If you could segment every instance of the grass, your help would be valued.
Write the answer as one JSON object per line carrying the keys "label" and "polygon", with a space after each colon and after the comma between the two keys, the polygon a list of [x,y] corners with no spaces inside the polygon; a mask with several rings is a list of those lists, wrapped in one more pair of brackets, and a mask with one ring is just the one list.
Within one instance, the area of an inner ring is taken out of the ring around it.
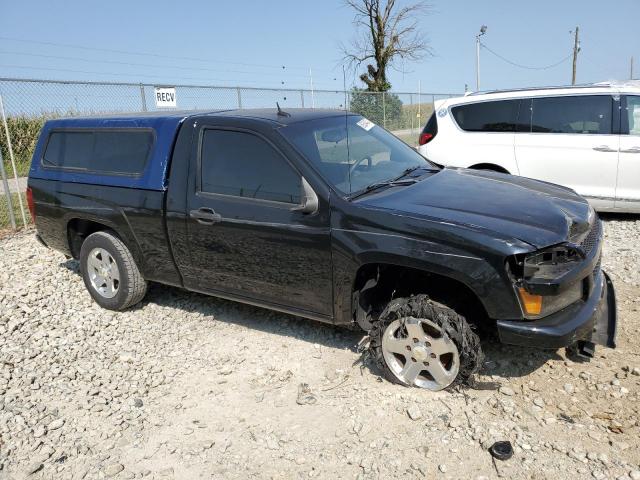
{"label": "grass", "polygon": [[[406,104],[402,106],[402,111],[401,120],[400,118],[397,125],[392,125],[395,129],[406,129],[411,128],[421,130],[427,122],[433,111],[433,104],[429,103],[423,103],[418,108],[418,104]],[[417,117],[419,113],[421,117]]]}
{"label": "grass", "polygon": [[[27,176],[30,167],[31,158],[37,142],[41,128],[46,120],[55,116],[52,114],[43,114],[36,116],[12,116],[7,118],[8,127],[15,159],[17,174],[19,176]],[[8,177],[13,177],[13,170],[11,166],[10,157],[3,128],[2,134],[0,134],[0,149],[4,162],[4,166]]]}
{"label": "grass", "polygon": [[[23,223],[18,196],[21,195],[24,208],[25,208],[25,214],[28,224],[31,223],[31,218],[26,201],[26,195],[23,191],[21,194],[15,193],[10,194],[16,223],[16,227],[22,227]],[[5,193],[0,193],[0,230],[11,228],[9,210]]]}
{"label": "grass", "polygon": [[415,146],[414,147],[418,145],[418,131],[417,129],[415,134],[404,134],[396,135],[399,139],[403,140],[403,141],[411,146]]}
{"label": "grass", "polygon": [[[16,157],[16,168],[18,177],[22,177],[27,176],[30,168],[31,162],[31,158],[30,156],[24,159]],[[4,167],[8,178],[13,178],[13,169],[11,165],[10,159],[4,158],[3,156],[4,160]]]}

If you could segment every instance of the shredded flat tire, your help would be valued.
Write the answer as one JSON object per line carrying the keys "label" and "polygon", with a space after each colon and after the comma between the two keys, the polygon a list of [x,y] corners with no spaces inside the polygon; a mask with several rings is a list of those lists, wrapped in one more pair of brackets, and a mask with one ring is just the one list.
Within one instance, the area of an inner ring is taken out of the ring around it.
{"label": "shredded flat tire", "polygon": [[[458,354],[458,362],[451,371],[458,374],[452,380],[443,375],[442,384],[448,384],[443,388],[449,388],[456,385],[465,383],[481,368],[484,357],[478,335],[472,330],[465,318],[450,308],[430,300],[427,295],[417,295],[406,298],[400,298],[392,300],[383,311],[370,332],[370,353],[380,371],[391,382],[407,386],[420,387],[430,382],[409,382],[398,374],[397,368],[393,372],[385,357],[385,350],[383,346],[385,333],[389,327],[393,327],[399,321],[405,321],[410,318],[420,324],[420,319],[425,319],[424,324],[432,326],[448,337],[456,346],[451,346],[451,351]],[[406,347],[409,353],[404,353],[408,361],[416,362],[416,356],[408,349],[412,348],[412,342],[408,342]],[[428,348],[425,352],[431,352],[431,345],[427,342]],[[417,358],[419,362],[430,358]],[[440,389],[426,386],[427,389],[436,390]],[[424,345],[423,341],[415,345]],[[419,339],[413,338],[414,342]]]}

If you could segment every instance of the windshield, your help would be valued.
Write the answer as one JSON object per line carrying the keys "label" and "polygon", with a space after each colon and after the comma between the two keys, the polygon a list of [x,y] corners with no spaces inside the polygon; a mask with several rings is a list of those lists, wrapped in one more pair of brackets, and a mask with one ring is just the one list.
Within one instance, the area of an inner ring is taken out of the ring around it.
{"label": "windshield", "polygon": [[390,181],[397,178],[409,169],[420,168],[437,168],[413,149],[390,133],[361,116],[351,115],[325,118],[296,123],[283,127],[280,131],[287,139],[297,147],[335,189],[346,195],[357,193],[376,183]]}

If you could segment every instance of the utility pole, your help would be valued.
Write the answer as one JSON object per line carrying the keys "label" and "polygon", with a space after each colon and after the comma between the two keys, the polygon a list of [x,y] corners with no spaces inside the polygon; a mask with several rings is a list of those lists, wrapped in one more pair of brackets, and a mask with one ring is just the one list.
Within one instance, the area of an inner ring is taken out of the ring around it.
{"label": "utility pole", "polygon": [[574,44],[573,55],[572,78],[572,85],[576,85],[576,79],[577,57],[579,50],[580,52],[579,41],[579,28],[577,25],[575,31]]}
{"label": "utility pole", "polygon": [[476,37],[476,91],[480,91],[480,37],[486,33],[487,29],[487,25],[482,25],[479,33]]}
{"label": "utility pole", "polygon": [[479,91],[480,87],[480,41],[479,36],[480,35],[476,36],[476,91]]}
{"label": "utility pole", "polygon": [[633,76],[634,62],[634,57],[632,56],[630,60],[630,80],[633,80]]}

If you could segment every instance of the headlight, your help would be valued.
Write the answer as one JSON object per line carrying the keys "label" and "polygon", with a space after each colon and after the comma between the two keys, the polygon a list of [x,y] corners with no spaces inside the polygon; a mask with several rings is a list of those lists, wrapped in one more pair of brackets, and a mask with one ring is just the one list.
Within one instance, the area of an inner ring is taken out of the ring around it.
{"label": "headlight", "polygon": [[524,316],[528,319],[537,319],[554,313],[583,298],[583,280],[578,281],[563,290],[557,295],[539,295],[529,293],[523,286],[524,281],[534,278],[538,280],[553,280],[561,276],[569,270],[575,267],[575,263],[581,261],[585,258],[584,251],[578,246],[570,243],[566,243],[530,253],[519,258],[517,262],[517,279],[516,288]]}
{"label": "headlight", "polygon": [[573,267],[575,262],[579,262],[585,258],[585,254],[581,247],[568,243],[547,248],[543,250],[531,253],[525,256],[523,264],[523,277],[526,279],[534,276],[538,278],[556,278],[561,274]]}
{"label": "headlight", "polygon": [[523,287],[518,287],[518,294],[523,312],[527,319],[535,319],[547,316],[557,312],[579,300],[583,297],[583,281],[578,281],[557,295],[536,295],[528,293]]}

